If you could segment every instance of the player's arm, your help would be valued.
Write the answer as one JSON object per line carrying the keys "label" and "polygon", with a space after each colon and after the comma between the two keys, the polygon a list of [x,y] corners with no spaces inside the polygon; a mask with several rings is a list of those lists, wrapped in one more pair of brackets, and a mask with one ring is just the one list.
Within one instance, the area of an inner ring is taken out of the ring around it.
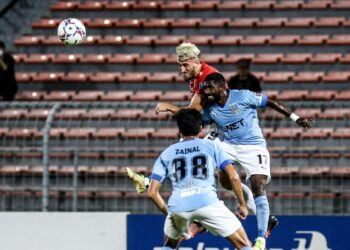
{"label": "player's arm", "polygon": [[238,216],[243,219],[245,219],[248,214],[248,211],[245,202],[243,194],[242,186],[239,175],[238,174],[234,168],[235,167],[231,164],[228,164],[224,169],[224,171],[227,175],[229,179],[231,186],[238,200],[239,205],[238,207],[237,216]]}
{"label": "player's arm", "polygon": [[200,94],[194,94],[189,105],[184,107],[178,106],[171,103],[158,103],[155,109],[156,114],[160,113],[161,112],[169,112],[176,113],[182,109],[187,109],[185,108],[191,109],[195,109],[201,112],[202,111],[201,96]]}
{"label": "player's arm", "polygon": [[148,189],[148,196],[161,212],[165,215],[169,214],[168,213],[168,210],[167,205],[164,200],[161,196],[159,192],[161,186],[161,182],[152,179],[150,185]]}
{"label": "player's arm", "polygon": [[306,129],[310,129],[312,126],[314,122],[314,120],[298,116],[298,115],[294,113],[280,102],[277,99],[267,98],[266,106],[271,108],[291,119],[296,122],[298,126],[303,127]]}

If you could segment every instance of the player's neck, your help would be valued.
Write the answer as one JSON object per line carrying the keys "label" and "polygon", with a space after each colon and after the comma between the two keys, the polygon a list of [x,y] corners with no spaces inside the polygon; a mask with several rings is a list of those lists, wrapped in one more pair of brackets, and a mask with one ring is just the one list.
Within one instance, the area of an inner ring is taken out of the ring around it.
{"label": "player's neck", "polygon": [[196,136],[185,136],[184,135],[183,140],[192,140],[198,137]]}
{"label": "player's neck", "polygon": [[225,106],[226,103],[228,99],[229,95],[229,90],[227,89],[226,91],[222,92],[220,99],[218,102],[218,105],[222,107]]}

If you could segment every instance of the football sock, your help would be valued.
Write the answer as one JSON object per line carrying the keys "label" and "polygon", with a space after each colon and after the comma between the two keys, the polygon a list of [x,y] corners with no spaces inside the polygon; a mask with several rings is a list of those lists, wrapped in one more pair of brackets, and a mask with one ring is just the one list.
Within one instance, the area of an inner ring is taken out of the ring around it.
{"label": "football sock", "polygon": [[239,250],[253,250],[253,248],[249,246],[244,246],[246,247],[243,247]]}
{"label": "football sock", "polygon": [[269,217],[269,205],[268,200],[266,196],[260,196],[256,198],[255,198],[257,222],[258,228],[258,237],[260,237],[264,238],[265,234],[267,230]]}
{"label": "football sock", "polygon": [[162,247],[161,250],[175,250],[175,249],[168,247]]}
{"label": "football sock", "polygon": [[256,206],[253,195],[249,187],[246,185],[242,183],[242,187],[246,204],[247,207],[252,214],[256,215]]}

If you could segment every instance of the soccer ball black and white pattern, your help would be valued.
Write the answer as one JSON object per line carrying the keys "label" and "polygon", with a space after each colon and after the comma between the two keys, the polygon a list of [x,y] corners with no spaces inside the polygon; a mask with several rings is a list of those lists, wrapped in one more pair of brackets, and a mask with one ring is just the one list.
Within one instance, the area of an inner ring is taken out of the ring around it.
{"label": "soccer ball black and white pattern", "polygon": [[86,29],[84,25],[80,20],[73,18],[69,18],[64,20],[59,24],[57,32],[58,33],[58,37],[63,44],[67,45],[77,45],[81,43],[86,35]]}

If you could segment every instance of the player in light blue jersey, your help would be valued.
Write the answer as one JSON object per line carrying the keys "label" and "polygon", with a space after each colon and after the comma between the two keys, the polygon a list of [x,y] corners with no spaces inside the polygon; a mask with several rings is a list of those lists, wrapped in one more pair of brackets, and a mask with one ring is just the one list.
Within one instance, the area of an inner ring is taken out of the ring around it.
{"label": "player in light blue jersey", "polygon": [[[163,151],[156,161],[153,168],[151,181],[148,190],[148,195],[161,212],[167,216],[164,227],[165,237],[163,250],[168,250],[177,249],[182,238],[187,238],[189,233],[189,225],[195,220],[201,223],[212,233],[224,237],[230,241],[232,245],[238,249],[245,250],[252,250],[251,244],[240,222],[237,218],[218,198],[215,186],[215,179],[214,174],[217,168],[226,173],[235,192],[238,199],[239,205],[236,213],[240,218],[245,219],[248,213],[243,196],[240,179],[234,168],[232,159],[225,152],[217,142],[199,139],[198,135],[201,130],[201,122],[202,118],[199,111],[192,109],[184,109],[179,111],[176,117],[179,131],[183,138],[183,140],[172,145]],[[162,183],[165,178],[170,178],[172,185],[172,192],[167,205],[159,192]]]}
{"label": "player in light blue jersey", "polygon": [[264,95],[246,90],[228,90],[224,77],[217,72],[207,76],[201,87],[204,92],[204,114],[209,114],[211,118],[217,125],[222,138],[221,145],[234,161],[243,167],[246,173],[246,177],[250,182],[252,191],[255,199],[258,230],[258,236],[255,244],[254,249],[259,250],[265,250],[265,237],[268,225],[269,213],[269,205],[265,189],[266,184],[270,181],[270,156],[266,146],[266,142],[259,124],[256,108],[270,107],[295,121],[301,127],[308,129],[312,126],[313,120],[297,116],[275,99],[271,99]]}

